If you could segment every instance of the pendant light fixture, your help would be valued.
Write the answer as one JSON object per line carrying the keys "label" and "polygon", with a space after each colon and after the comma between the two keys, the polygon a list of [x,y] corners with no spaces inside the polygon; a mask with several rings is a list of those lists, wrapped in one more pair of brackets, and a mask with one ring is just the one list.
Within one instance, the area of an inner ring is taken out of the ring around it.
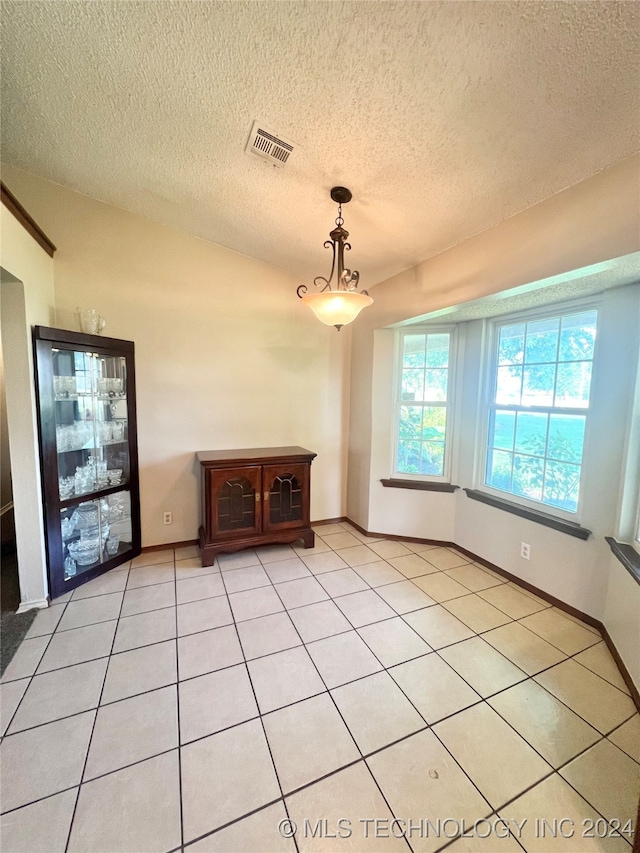
{"label": "pendant light fixture", "polygon": [[[342,205],[348,203],[352,197],[352,193],[346,187],[333,187],[330,194],[333,201],[338,202],[338,215],[335,221],[336,226],[330,233],[330,239],[324,243],[325,248],[332,248],[333,254],[331,271],[328,278],[317,276],[314,280],[314,285],[320,291],[307,294],[308,288],[303,284],[297,288],[297,294],[323,324],[335,326],[338,330],[354,320],[362,309],[372,304],[373,300],[365,290],[358,292],[359,272],[344,268],[344,251],[352,249],[347,240],[349,233],[343,226]],[[331,284],[336,273],[335,284]]]}

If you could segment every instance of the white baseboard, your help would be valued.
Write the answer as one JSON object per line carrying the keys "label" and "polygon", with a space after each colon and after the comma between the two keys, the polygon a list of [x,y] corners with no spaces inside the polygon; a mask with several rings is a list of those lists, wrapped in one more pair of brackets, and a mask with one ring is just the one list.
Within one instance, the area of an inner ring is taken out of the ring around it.
{"label": "white baseboard", "polygon": [[43,609],[49,606],[49,599],[39,599],[34,601],[26,602],[22,602],[17,609],[16,613],[21,613],[26,612],[33,609]]}

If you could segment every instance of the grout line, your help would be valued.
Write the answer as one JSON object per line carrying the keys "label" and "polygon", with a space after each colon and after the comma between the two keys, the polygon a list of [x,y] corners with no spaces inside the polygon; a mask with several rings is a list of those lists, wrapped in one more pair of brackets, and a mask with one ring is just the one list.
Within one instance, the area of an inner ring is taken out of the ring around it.
{"label": "grout line", "polygon": [[[54,635],[53,631],[44,647],[42,653],[35,666],[33,673],[29,676],[24,676],[24,678],[28,678],[29,682],[8,723],[0,740],[1,744],[7,736],[14,719],[18,712],[22,704],[40,665],[44,659],[44,657],[50,646]],[[17,681],[23,680],[23,678],[17,678],[0,684],[8,684]],[[25,637],[14,654],[17,654],[24,641]],[[65,601],[65,607],[69,603]],[[61,619],[64,614],[64,610],[61,617]]]}
{"label": "grout line", "polygon": [[181,848],[184,844],[184,817],[183,800],[182,777],[182,754],[181,747],[182,743],[181,730],[180,701],[180,673],[179,650],[178,627],[178,584],[175,566],[175,550],[174,553],[173,565],[174,575],[174,591],[175,605],[174,609],[175,619],[175,630],[176,636],[174,641],[175,647],[176,673],[175,693],[176,697],[177,730],[178,783],[179,811],[180,835],[180,842]]}
{"label": "grout line", "polygon": [[79,783],[71,785],[54,792],[14,807],[1,813],[2,818],[41,802],[51,799],[58,795],[75,789],[79,789]]}
{"label": "grout line", "polygon": [[[79,779],[77,794],[73,809],[65,846],[65,853],[68,853],[70,841],[81,792],[82,787],[92,743],[101,700],[103,695],[110,663],[110,656],[104,674],[98,702],[98,708],[95,710],[90,734]],[[118,626],[116,621],[116,627],[113,634],[111,645],[111,654],[113,651]],[[119,620],[124,600],[124,593],[120,603],[120,608],[117,622]]]}
{"label": "grout line", "polygon": [[[321,681],[325,686],[329,697],[332,702],[334,707],[347,731],[351,737],[354,743],[356,748],[364,760],[364,755],[346,720],[345,719],[333,695],[332,690],[328,686],[314,659],[307,649],[305,644],[303,643],[305,650]],[[383,792],[375,778],[368,767],[365,761],[365,765],[374,782],[393,817],[395,818],[394,812],[390,807]],[[294,622],[294,629],[299,633],[297,627]],[[411,849],[409,846],[408,841],[405,840],[406,845]],[[277,588],[275,593],[279,595]],[[285,809],[286,807],[286,799],[285,801]],[[303,639],[299,634],[301,640]],[[316,784],[313,782],[309,784]],[[296,848],[297,846],[297,840],[296,842]],[[361,637],[361,642],[363,642]]]}
{"label": "grout line", "polygon": [[[509,831],[508,837],[512,840],[526,853],[527,853],[519,838],[513,834],[512,830],[508,825],[508,821],[503,818],[495,810],[484,819],[489,820],[492,818],[496,818],[504,822]],[[443,853],[463,837],[464,836],[458,835],[445,843],[434,851],[434,853]],[[492,832],[490,837],[494,837]]]}
{"label": "grout line", "polygon": [[[209,838],[221,831],[240,822],[246,818],[250,817],[273,806],[280,802],[284,802],[284,798],[280,797],[256,808],[238,817],[233,819],[209,832],[198,836],[183,844],[184,848],[188,848],[192,845],[206,838]],[[173,851],[168,852],[173,853]]]}
{"label": "grout line", "polygon": [[[244,668],[251,688],[259,718],[264,740],[266,744],[280,793],[283,800],[283,804],[287,819],[290,819],[287,803],[284,799],[284,794],[276,763],[273,756],[271,745],[268,738],[263,716],[260,707],[248,664],[241,641],[236,621],[234,620],[234,626],[238,643],[242,652],[244,659]],[[293,839],[296,851],[299,851],[297,840],[294,833]],[[223,576],[223,585],[226,591],[226,584]]]}

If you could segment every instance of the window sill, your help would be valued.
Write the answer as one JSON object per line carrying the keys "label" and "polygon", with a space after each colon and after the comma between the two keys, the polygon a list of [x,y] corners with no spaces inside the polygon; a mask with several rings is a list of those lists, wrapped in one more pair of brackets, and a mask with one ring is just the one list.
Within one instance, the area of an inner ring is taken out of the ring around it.
{"label": "window sill", "polygon": [[384,487],[405,489],[431,491],[442,492],[453,492],[460,487],[450,483],[409,480],[390,478],[392,479],[381,479],[380,481]]}
{"label": "window sill", "polygon": [[637,582],[640,583],[640,554],[630,545],[619,542],[611,537],[605,537],[613,553],[622,564]]}
{"label": "window sill", "polygon": [[540,511],[531,509],[477,490],[464,488],[465,493],[470,498],[551,528],[583,540],[587,539],[592,532],[576,523],[564,520]]}

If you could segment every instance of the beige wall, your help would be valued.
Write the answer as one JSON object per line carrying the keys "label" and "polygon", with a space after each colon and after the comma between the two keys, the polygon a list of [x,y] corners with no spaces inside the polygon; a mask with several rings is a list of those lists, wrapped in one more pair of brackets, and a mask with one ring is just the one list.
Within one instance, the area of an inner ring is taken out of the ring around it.
{"label": "beige wall", "polygon": [[[2,178],[59,249],[55,257],[56,326],[77,330],[76,307],[96,307],[106,320],[105,335],[135,341],[143,546],[196,539],[199,521],[198,472],[193,455],[199,450],[288,445],[301,445],[319,454],[312,467],[312,520],[344,515],[350,335],[321,325],[296,297],[295,288],[300,283],[294,276],[223,248],[128,213],[17,170],[6,168]],[[163,511],[173,512],[173,526],[162,525]]]}
{"label": "beige wall", "polygon": [[617,650],[636,685],[640,688],[640,586],[614,555],[609,553],[607,559],[609,573],[607,593],[602,618]]}
{"label": "beige wall", "polygon": [[39,459],[32,356],[31,327],[36,324],[49,325],[54,317],[53,261],[18,222],[4,205],[0,205],[0,224],[2,239],[0,243],[2,334],[10,450],[12,463],[14,511],[22,609],[45,605],[48,592],[42,512]]}

